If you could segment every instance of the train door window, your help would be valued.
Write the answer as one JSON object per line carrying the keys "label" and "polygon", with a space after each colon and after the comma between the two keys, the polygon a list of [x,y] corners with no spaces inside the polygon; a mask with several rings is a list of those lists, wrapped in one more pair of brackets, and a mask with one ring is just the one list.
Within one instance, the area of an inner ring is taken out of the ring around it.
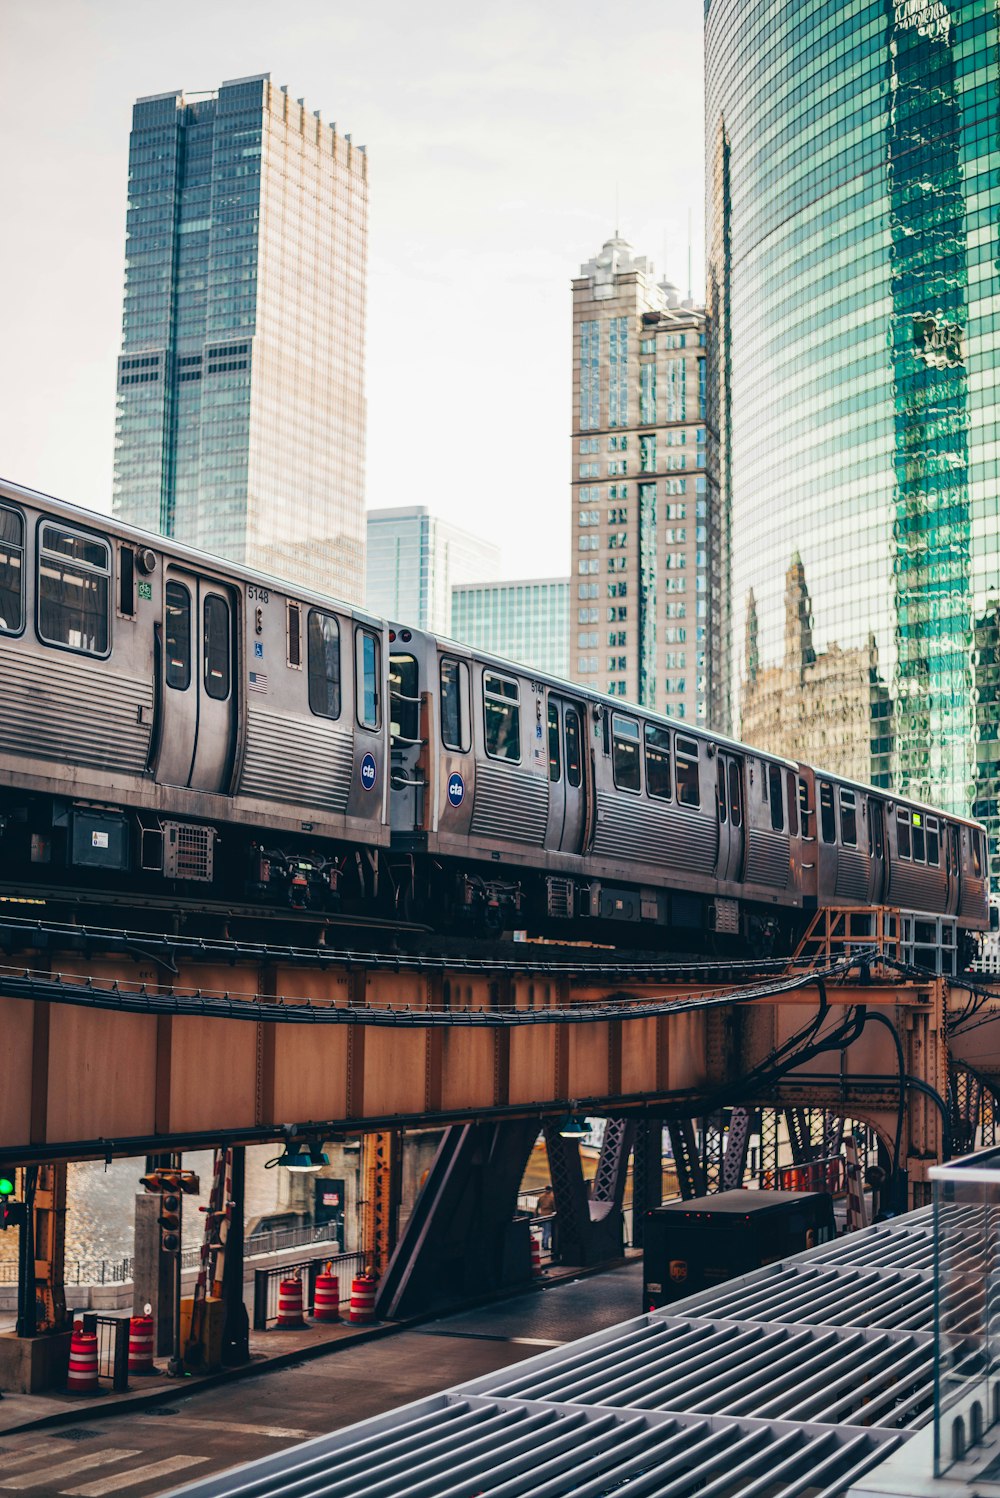
{"label": "train door window", "polygon": [[19,633],[23,627],[24,602],[23,592],[24,522],[19,511],[0,505],[0,633]]}
{"label": "train door window", "polygon": [[286,600],[286,663],[289,668],[295,670],[302,670],[302,640],[301,607],[297,602]]}
{"label": "train door window", "polygon": [[675,768],[677,791],[677,800],[679,804],[696,808],[700,807],[700,797],[697,741],[676,737],[675,742]]}
{"label": "train door window", "polygon": [[912,857],[914,862],[925,863],[925,832],[922,814],[914,811],[911,815],[912,843]]}
{"label": "train door window", "polygon": [[110,621],[111,555],[108,543],[95,537],[46,524],[41,527],[37,585],[39,638],[48,643],[91,655],[106,656],[110,650]]}
{"label": "train door window", "polygon": [[310,609],[307,622],[307,646],[308,694],[310,710],[315,715],[337,720],[341,713],[341,668],[339,623],[333,615]]}
{"label": "train door window", "polygon": [[784,812],[782,798],[782,779],[780,766],[769,764],[767,768],[767,777],[769,784],[770,815],[772,830],[780,832],[784,830]]}
{"label": "train door window", "polygon": [[575,707],[568,706],[564,707],[564,721],[566,772],[568,785],[572,788],[578,788],[582,782],[581,729],[579,714]]}
{"label": "train door window", "polygon": [[135,554],[132,548],[127,546],[119,546],[119,615],[128,618],[134,617],[135,611]]}
{"label": "train door window", "polygon": [[723,825],[727,823],[728,817],[728,803],[726,779],[726,769],[724,757],[719,756],[717,766],[717,806],[719,823]]}
{"label": "train door window", "polygon": [[558,783],[561,778],[560,730],[558,706],[551,700],[548,705],[547,716],[549,767],[549,777],[551,783]]}
{"label": "train door window", "polygon": [[798,837],[799,830],[798,821],[798,801],[796,783],[796,777],[793,771],[788,771],[786,777],[788,808],[789,832],[792,837]]}
{"label": "train door window", "polygon": [[227,700],[230,690],[230,670],[231,658],[230,635],[230,612],[228,602],[220,595],[208,593],[204,601],[204,682],[207,695],[216,700]]}
{"label": "train door window", "polygon": [[815,835],[812,829],[813,808],[810,804],[809,791],[809,786],[804,778],[798,777],[798,802],[803,838],[812,839]]}
{"label": "train door window", "polygon": [[519,721],[520,717],[518,684],[515,680],[489,672],[484,672],[483,681],[486,752],[492,758],[519,762],[521,757]]}
{"label": "train door window", "polygon": [[739,761],[732,757],[728,763],[729,807],[730,823],[735,828],[742,826],[742,792]]}
{"label": "train door window", "polygon": [[896,818],[897,828],[897,849],[900,857],[909,860],[911,856],[911,841],[910,814],[908,810],[897,808]]}
{"label": "train door window", "polygon": [[441,718],[442,741],[445,748],[466,754],[471,746],[469,730],[469,669],[466,662],[443,656],[440,665]]}
{"label": "train door window", "polygon": [[869,849],[872,856],[880,862],[884,860],[884,841],[882,815],[882,803],[874,798],[869,796],[868,801]]}
{"label": "train door window", "polygon": [[380,721],[379,684],[380,664],[380,643],[375,634],[366,629],[357,629],[356,634],[356,709],[359,726],[371,730],[378,729]]}
{"label": "train door window", "polygon": [[644,728],[645,738],[646,783],[647,793],[650,798],[669,800],[672,796],[672,784],[670,750],[670,735],[667,729],[647,723]]}
{"label": "train door window", "polygon": [[823,843],[832,844],[836,842],[836,835],[833,788],[830,783],[820,782],[819,791],[821,831]]}
{"label": "train door window", "polygon": [[406,745],[417,745],[420,741],[420,712],[418,668],[416,659],[410,655],[391,655],[389,667],[390,711],[390,731],[394,742],[398,741]]}
{"label": "train door window", "polygon": [[929,866],[940,867],[940,847],[939,824],[937,818],[928,817],[926,821],[926,861]]}
{"label": "train door window", "polygon": [[850,847],[857,847],[857,814],[855,793],[841,787],[840,794],[841,838],[843,846]]}
{"label": "train door window", "polygon": [[165,677],[167,686],[176,690],[187,690],[191,680],[191,598],[188,588],[179,582],[172,580],[167,582],[165,592]]}
{"label": "train door window", "polygon": [[616,713],[613,717],[612,732],[614,782],[618,789],[638,793],[641,789],[639,726],[635,720]]}
{"label": "train door window", "polygon": [[971,828],[970,833],[971,853],[972,857],[973,871],[976,877],[982,877],[983,869],[983,862],[980,845],[980,833],[976,830]]}

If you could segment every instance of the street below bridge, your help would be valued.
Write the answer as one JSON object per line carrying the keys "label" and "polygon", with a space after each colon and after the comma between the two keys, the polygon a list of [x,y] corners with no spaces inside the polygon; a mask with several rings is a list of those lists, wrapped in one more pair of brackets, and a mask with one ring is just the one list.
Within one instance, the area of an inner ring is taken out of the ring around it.
{"label": "street below bridge", "polygon": [[569,1280],[391,1334],[379,1340],[344,1346],[300,1363],[256,1371],[199,1390],[183,1382],[162,1402],[123,1405],[114,1413],[66,1412],[58,1425],[23,1426],[33,1407],[51,1409],[51,1402],[13,1397],[0,1401],[0,1494],[22,1492],[41,1498],[59,1494],[82,1498],[150,1498],[329,1431],[335,1430],[532,1356],[636,1315],[641,1311],[642,1271],[639,1261],[599,1275]]}

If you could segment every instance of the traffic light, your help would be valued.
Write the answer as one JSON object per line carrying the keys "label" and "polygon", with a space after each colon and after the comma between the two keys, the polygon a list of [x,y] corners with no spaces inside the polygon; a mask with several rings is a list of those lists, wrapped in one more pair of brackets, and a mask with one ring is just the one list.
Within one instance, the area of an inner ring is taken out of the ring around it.
{"label": "traffic light", "polygon": [[13,1223],[14,1219],[9,1198],[14,1194],[15,1184],[12,1178],[0,1174],[0,1230],[6,1231],[7,1227]]}
{"label": "traffic light", "polygon": [[158,1221],[161,1228],[161,1251],[167,1254],[179,1254],[181,1246],[181,1198],[178,1193],[168,1190],[162,1193],[161,1212]]}

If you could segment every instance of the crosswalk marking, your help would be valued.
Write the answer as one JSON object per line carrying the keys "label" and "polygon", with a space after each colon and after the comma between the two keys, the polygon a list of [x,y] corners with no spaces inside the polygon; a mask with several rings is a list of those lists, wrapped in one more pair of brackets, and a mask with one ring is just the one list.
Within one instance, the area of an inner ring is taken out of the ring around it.
{"label": "crosswalk marking", "polygon": [[186,1424],[191,1426],[210,1425],[214,1430],[240,1434],[258,1435],[267,1437],[297,1440],[307,1439],[318,1433],[305,1429],[227,1421],[219,1421],[201,1417],[188,1417]]}
{"label": "crosswalk marking", "polygon": [[9,1454],[4,1454],[2,1458],[2,1471],[7,1472],[14,1468],[28,1464],[36,1460],[39,1456],[47,1454],[51,1455],[52,1448],[50,1444],[44,1443],[31,1447],[18,1450]]}
{"label": "crosswalk marking", "polygon": [[208,1461],[206,1457],[179,1454],[142,1467],[118,1473],[75,1487],[61,1489],[62,1493],[80,1498],[99,1498],[188,1467]]}
{"label": "crosswalk marking", "polygon": [[138,1451],[131,1449],[110,1448],[103,1451],[91,1452],[70,1461],[47,1467],[43,1472],[27,1473],[8,1478],[6,1474],[0,1478],[0,1489],[24,1491],[45,1486],[51,1491],[63,1480],[108,1462],[117,1461],[138,1455]]}

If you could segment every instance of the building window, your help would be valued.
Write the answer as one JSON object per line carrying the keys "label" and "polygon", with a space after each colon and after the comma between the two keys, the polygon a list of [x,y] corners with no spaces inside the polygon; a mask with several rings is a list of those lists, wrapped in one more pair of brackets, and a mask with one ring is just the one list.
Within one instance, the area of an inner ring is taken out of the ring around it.
{"label": "building window", "polygon": [[627,474],[627,460],[618,459],[616,460],[610,460],[608,464],[608,477],[614,477]]}
{"label": "building window", "polygon": [[24,608],[23,593],[24,520],[19,511],[0,505],[0,632],[17,633],[23,628]]}
{"label": "building window", "polygon": [[110,649],[110,623],[109,619],[111,556],[108,543],[89,535],[50,525],[42,525],[39,551],[37,584],[39,637],[45,642],[87,654],[106,656]]}
{"label": "building window", "polygon": [[656,435],[649,435],[639,437],[640,449],[640,468],[643,473],[655,473],[657,464],[656,443]]}
{"label": "building window", "polygon": [[640,343],[640,352],[644,355],[656,354],[656,338],[654,337],[642,339]]}
{"label": "building window", "polygon": [[657,418],[657,366],[652,363],[641,366],[640,405],[640,422],[644,425],[656,424]]}
{"label": "building window", "polygon": [[624,317],[612,318],[609,325],[609,426],[625,426],[628,422],[628,320]]}
{"label": "building window", "polygon": [[519,763],[521,757],[519,725],[519,689],[516,680],[493,673],[485,672],[483,679],[486,751],[490,757]]}
{"label": "building window", "polygon": [[334,616],[311,609],[308,616],[307,635],[308,696],[311,713],[332,719],[339,719],[341,711],[340,641],[338,621]]}
{"label": "building window", "polygon": [[595,319],[581,323],[580,382],[580,427],[585,430],[600,427],[600,368],[599,323]]}
{"label": "building window", "polygon": [[600,451],[600,443],[598,438],[586,438],[579,441],[579,452],[581,456],[596,454]]}

